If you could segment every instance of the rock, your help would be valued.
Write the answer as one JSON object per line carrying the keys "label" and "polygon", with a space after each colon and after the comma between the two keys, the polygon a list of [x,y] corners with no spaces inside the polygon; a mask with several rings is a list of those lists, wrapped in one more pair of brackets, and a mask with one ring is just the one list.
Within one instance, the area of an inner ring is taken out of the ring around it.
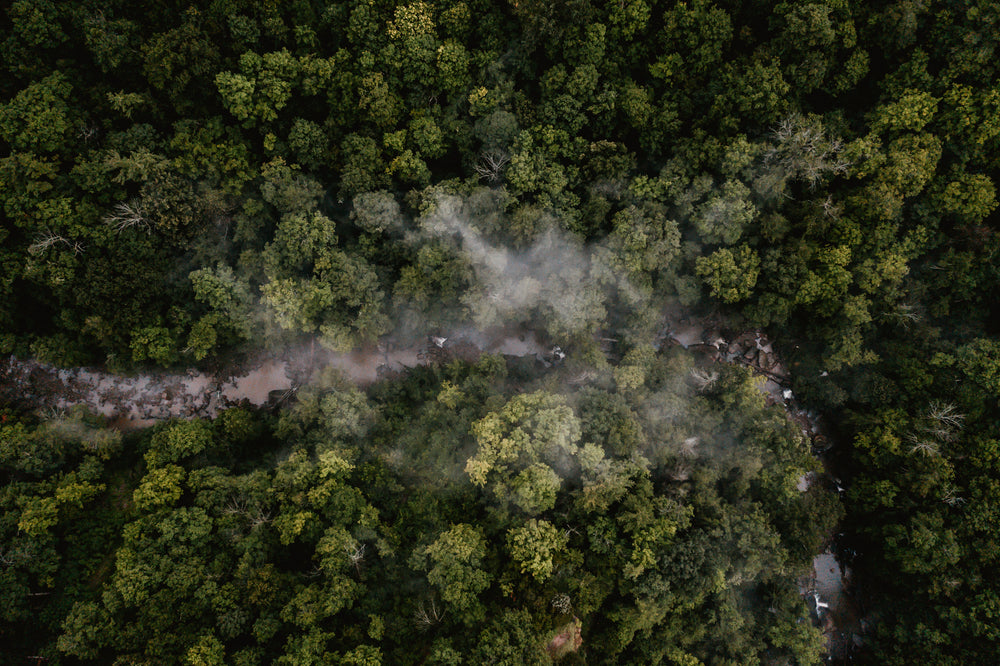
{"label": "rock", "polygon": [[688,347],[688,350],[692,352],[702,354],[713,361],[718,359],[719,355],[719,350],[710,345],[700,344],[696,344]]}

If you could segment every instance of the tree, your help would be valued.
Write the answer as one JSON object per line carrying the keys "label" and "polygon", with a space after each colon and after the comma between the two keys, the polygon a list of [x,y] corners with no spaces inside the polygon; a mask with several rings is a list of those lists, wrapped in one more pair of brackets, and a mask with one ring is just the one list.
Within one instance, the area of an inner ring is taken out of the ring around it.
{"label": "tree", "polygon": [[147,474],[133,494],[133,500],[140,511],[154,510],[160,507],[169,507],[175,505],[185,491],[181,485],[186,475],[182,467],[171,464],[161,467],[157,467],[149,470]]}
{"label": "tree", "polygon": [[224,658],[225,649],[223,644],[212,634],[206,634],[201,636],[198,640],[188,651],[186,657],[186,662],[192,666],[220,666],[225,663]]}
{"label": "tree", "polygon": [[469,618],[481,615],[481,611],[475,612],[481,606],[477,598],[490,584],[491,576],[484,568],[484,562],[487,552],[487,543],[481,530],[468,524],[460,523],[441,533],[433,543],[417,550],[415,554],[420,561],[419,568],[427,570],[427,579],[438,591],[445,602],[452,605],[460,613],[470,612]]}
{"label": "tree", "polygon": [[99,13],[86,17],[83,33],[84,41],[94,60],[104,74],[120,69],[124,63],[134,67],[137,54],[129,49],[128,45],[138,38],[139,25],[134,21],[122,18],[108,20],[104,14]]}
{"label": "tree", "polygon": [[[537,147],[532,134],[523,130],[518,136],[507,172],[507,179],[515,194],[534,194],[546,203],[557,201],[570,184],[565,168],[541,147]],[[564,138],[569,139],[567,134]]]}
{"label": "tree", "polygon": [[472,654],[477,663],[492,664],[499,666],[544,666],[551,663],[551,659],[544,649],[545,643],[535,627],[531,613],[524,609],[505,609],[497,616],[492,618],[479,635]]}
{"label": "tree", "polygon": [[383,191],[361,193],[353,198],[352,205],[351,220],[363,230],[370,233],[381,233],[387,231],[396,231],[402,228],[404,220],[399,204],[391,193]]}
{"label": "tree", "polygon": [[329,160],[329,140],[323,128],[314,122],[298,117],[292,124],[288,138],[289,145],[298,163],[310,169],[315,170],[319,169],[327,164]]}
{"label": "tree", "polygon": [[295,57],[286,49],[261,55],[249,50],[240,57],[240,72],[219,72],[215,78],[215,83],[224,105],[246,128],[277,120],[281,111],[287,106],[302,72],[303,61]]}
{"label": "tree", "polygon": [[170,330],[162,326],[151,326],[142,328],[132,332],[132,360],[138,362],[149,360],[163,366],[169,365],[177,359],[177,345]]}
{"label": "tree", "polygon": [[646,276],[667,268],[680,252],[681,235],[677,223],[667,218],[661,209],[641,210],[634,205],[617,213],[612,220],[614,227],[609,239],[614,253],[613,257],[632,276]]}
{"label": "tree", "polygon": [[397,69],[404,83],[414,86],[427,85],[435,81],[435,62],[439,44],[432,8],[427,2],[419,1],[397,6],[393,18],[386,27],[386,33],[390,42],[384,53],[383,57]]}
{"label": "tree", "polygon": [[65,142],[73,125],[73,115],[69,104],[72,87],[67,77],[59,72],[55,72],[19,92],[10,102],[0,107],[0,136],[15,150],[31,152],[55,152],[65,147]]}
{"label": "tree", "polygon": [[[255,319],[252,313],[255,301],[250,292],[250,285],[236,276],[231,268],[222,263],[213,268],[205,267],[192,272],[189,276],[196,299],[207,305],[213,312],[216,318],[200,324],[201,327],[215,326],[218,322],[245,339],[249,339],[254,329]],[[194,327],[190,335],[195,336]]]}
{"label": "tree", "polygon": [[734,251],[729,248],[719,248],[707,257],[699,257],[696,261],[696,273],[705,280],[710,289],[710,295],[727,303],[732,303],[747,299],[756,285],[760,267],[760,259],[756,252],[747,245],[742,245]]}
{"label": "tree", "polygon": [[668,10],[664,16],[664,29],[660,36],[667,59],[675,56],[684,61],[687,66],[695,77],[704,77],[723,61],[733,35],[732,21],[728,13],[714,4],[711,0],[694,0],[689,3],[681,3]]}
{"label": "tree", "polygon": [[530,575],[537,581],[545,581],[554,573],[556,557],[566,548],[568,540],[566,535],[549,522],[542,520],[530,519],[522,527],[512,528],[507,531],[506,541],[509,554],[521,573]]}
{"label": "tree", "polygon": [[756,215],[756,209],[749,200],[750,190],[740,182],[731,180],[724,183],[719,194],[713,194],[695,210],[694,221],[695,228],[706,243],[715,244],[733,245],[740,239],[744,230],[753,220]]}
{"label": "tree", "polygon": [[864,74],[866,69],[843,65],[844,60],[853,65],[853,56],[864,53],[862,49],[853,50],[858,42],[853,18],[848,3],[842,2],[808,3],[784,2],[775,6],[771,21],[775,36],[774,42],[789,80],[799,91],[808,92],[818,88],[829,89],[839,92],[854,87]]}
{"label": "tree", "polygon": [[959,366],[966,375],[974,382],[994,395],[1000,395],[1000,343],[990,338],[979,338],[964,345],[957,350],[957,358]]}
{"label": "tree", "polygon": [[897,101],[886,104],[878,108],[876,112],[876,117],[871,126],[873,131],[882,132],[887,130],[920,132],[933,120],[940,100],[927,92],[914,89],[905,89]]}
{"label": "tree", "polygon": [[377,128],[383,130],[388,130],[395,127],[402,113],[403,101],[390,88],[383,74],[377,72],[365,76],[360,79],[357,92],[359,108],[365,112],[367,120]]}
{"label": "tree", "polygon": [[720,76],[712,81],[718,86],[718,94],[711,106],[711,115],[728,129],[735,129],[737,123],[736,118],[753,118],[758,125],[767,127],[779,121],[788,111],[791,86],[784,78],[777,60],[757,57],[750,61],[723,65]]}
{"label": "tree", "polygon": [[[144,457],[149,467],[161,467],[169,463],[176,463],[182,460],[196,455],[202,452],[212,445],[213,437],[210,425],[206,422],[201,420],[177,421],[159,431],[151,438],[149,448]],[[177,474],[176,469],[170,474]]]}
{"label": "tree", "polygon": [[382,189],[388,185],[388,180],[386,167],[381,150],[374,139],[356,134],[349,134],[343,141],[341,145],[341,158],[342,164],[340,190],[342,196],[351,197],[358,194]]}
{"label": "tree", "polygon": [[972,174],[965,172],[960,172],[954,175],[955,179],[948,182],[940,196],[940,209],[954,218],[959,223],[969,225],[979,224],[997,208],[996,188],[992,180],[984,174]]}
{"label": "tree", "polygon": [[580,423],[562,397],[543,392],[514,396],[501,410],[492,412],[472,425],[472,431],[477,443],[476,454],[467,461],[466,471],[475,485],[483,486],[490,482],[499,498],[504,499],[507,486],[520,471],[536,463],[542,465],[520,482],[527,483],[534,477],[540,482],[551,478],[541,467],[562,467],[571,462],[576,453],[580,432]]}
{"label": "tree", "polygon": [[200,12],[191,6],[184,14],[184,20],[180,26],[153,36],[142,47],[143,61],[143,73],[154,88],[165,92],[177,110],[189,110],[193,105],[190,89],[192,85],[204,84],[216,69],[220,56],[210,37],[201,27]]}

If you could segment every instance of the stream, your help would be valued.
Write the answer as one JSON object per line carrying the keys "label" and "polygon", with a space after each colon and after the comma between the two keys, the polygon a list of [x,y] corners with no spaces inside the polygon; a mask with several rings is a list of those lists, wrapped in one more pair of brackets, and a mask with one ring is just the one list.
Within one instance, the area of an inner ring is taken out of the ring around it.
{"label": "stream", "polygon": [[119,375],[96,369],[82,368],[63,369],[35,361],[11,357],[0,363],[0,384],[6,397],[15,402],[27,403],[43,411],[55,413],[82,405],[111,419],[114,426],[124,430],[144,427],[170,418],[214,417],[221,410],[244,401],[257,406],[266,405],[276,392],[293,391],[306,382],[315,371],[328,367],[336,367],[359,386],[371,385],[381,375],[432,362],[447,352],[451,356],[474,357],[486,352],[515,356],[534,356],[543,361],[553,348],[543,346],[534,332],[492,335],[475,331],[463,331],[446,338],[429,338],[424,345],[398,347],[388,343],[347,353],[335,353],[314,345],[306,345],[252,360],[243,367],[218,376],[191,369],[184,373],[146,373],[135,375]]}
{"label": "stream", "polygon": [[[80,404],[111,419],[111,426],[123,430],[140,429],[171,418],[215,417],[220,411],[243,401],[260,406],[284,400],[322,368],[335,367],[360,386],[369,386],[382,376],[454,357],[471,361],[486,352],[515,357],[532,357],[546,365],[562,360],[561,349],[543,341],[534,330],[486,332],[464,328],[441,337],[429,336],[423,343],[398,346],[386,340],[373,347],[345,353],[335,353],[313,344],[252,358],[240,368],[218,375],[192,370],[182,373],[154,373],[119,375],[97,369],[79,368],[62,369],[32,360],[10,357],[0,362],[0,399],[30,405],[53,416]],[[710,321],[670,312],[653,346],[680,345],[710,361],[746,365],[763,378],[759,385],[770,403],[781,405],[818,452],[828,445],[819,415],[798,408],[788,384],[790,380],[770,341],[758,330],[722,335],[723,328]],[[812,574],[800,580],[800,591],[824,629],[833,653],[847,641],[859,641],[859,635],[845,627],[853,606],[843,592],[850,572],[844,570],[829,550],[814,557]],[[797,488],[804,493],[819,477],[811,472],[800,479]]]}

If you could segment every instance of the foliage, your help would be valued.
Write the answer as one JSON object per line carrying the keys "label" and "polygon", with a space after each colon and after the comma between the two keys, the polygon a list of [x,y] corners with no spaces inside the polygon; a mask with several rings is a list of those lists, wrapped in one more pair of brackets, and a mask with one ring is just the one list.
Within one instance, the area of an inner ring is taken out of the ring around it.
{"label": "foliage", "polygon": [[[807,518],[806,495],[782,489],[815,463],[777,407],[764,407],[746,371],[733,369],[710,396],[699,398],[685,381],[663,383],[672,370],[685,372],[682,359],[645,350],[628,361],[646,364],[647,372],[625,396],[595,391],[545,392],[546,373],[512,374],[502,357],[424,368],[360,392],[331,376],[299,391],[299,401],[278,419],[242,408],[226,410],[215,420],[174,421],[128,436],[125,447],[104,443],[117,435],[83,412],[73,422],[45,423],[4,411],[2,558],[8,602],[0,629],[14,654],[37,652],[91,663],[123,658],[217,663],[233,655],[256,664],[339,658],[345,663],[421,663],[432,652],[444,663],[471,656],[508,663],[549,663],[552,651],[596,661],[633,659],[656,634],[661,650],[689,653],[706,662],[727,655],[791,654],[807,662],[816,654],[814,634],[788,625],[808,613],[801,598],[787,600],[780,619],[760,609],[727,607],[726,594],[764,595],[770,585],[791,585],[812,552],[797,546],[823,538],[810,530],[836,519],[835,512]],[[721,627],[690,634],[679,628],[718,612],[737,613],[737,622],[759,625],[767,638],[735,646]],[[689,414],[671,430],[648,418],[650,401],[689,401]],[[26,465],[14,455],[36,442],[55,449],[43,467]],[[42,608],[46,621],[26,632],[33,608]],[[692,436],[704,442],[702,452],[685,452],[683,442]],[[745,423],[735,434],[723,424]],[[599,443],[577,444],[583,434]]]}
{"label": "foliage", "polygon": [[[716,471],[696,471],[676,448],[684,422],[647,416],[679,413],[647,344],[669,299],[772,333],[803,406],[827,413],[848,487],[845,543],[860,554],[854,568],[879,622],[862,652],[871,662],[997,663],[994,524],[1000,282],[996,182],[1000,159],[1000,96],[995,2],[761,2],[415,1],[108,3],[19,0],[4,5],[0,43],[0,351],[66,366],[215,366],[231,354],[314,341],[343,352],[391,333],[527,324],[558,339],[591,391],[570,396],[553,384],[512,392],[501,375],[418,376],[437,387],[433,402],[414,384],[387,403],[387,414],[420,413],[412,432],[352,397],[303,399],[300,420],[281,421],[288,458],[256,475],[233,469],[214,433],[174,425],[140,438],[148,469],[117,453],[111,434],[73,439],[27,417],[3,423],[4,512],[3,608],[18,655],[58,659],[51,639],[65,617],[61,653],[94,662],[404,663],[402,642],[426,638],[426,660],[542,664],[552,622],[541,610],[556,593],[576,598],[586,641],[619,663],[742,663],[770,649],[768,659],[815,660],[817,637],[784,610],[748,625],[730,580],[762,575],[762,561],[734,548],[720,556],[706,544],[741,531],[756,549],[773,546],[775,529],[797,558],[817,542],[808,510],[781,509],[786,475],[752,487],[764,513],[734,498],[716,501]],[[684,396],[701,407],[758,409],[750,388]],[[368,591],[375,551],[383,574],[413,597],[381,608]],[[394,493],[391,473],[457,496],[407,493],[396,508],[370,493]],[[469,584],[452,594],[439,582],[447,548],[458,551]],[[609,371],[596,337],[622,341],[622,362]],[[354,459],[369,427],[379,432],[382,457]],[[393,467],[389,432],[418,464],[405,474]],[[28,650],[27,615],[42,606],[39,650]],[[432,516],[423,527],[397,528],[372,506],[393,517]],[[360,635],[381,616],[395,645]],[[461,524],[481,531],[484,541],[443,537]],[[549,554],[535,563],[521,545],[537,538]],[[512,543],[539,579],[510,565]],[[433,628],[466,620],[460,639]],[[69,558],[61,545],[90,532]],[[503,609],[483,617],[478,605],[502,601]],[[321,413],[329,430],[304,425]],[[692,487],[667,492],[685,474]],[[623,506],[637,496],[650,508]]]}

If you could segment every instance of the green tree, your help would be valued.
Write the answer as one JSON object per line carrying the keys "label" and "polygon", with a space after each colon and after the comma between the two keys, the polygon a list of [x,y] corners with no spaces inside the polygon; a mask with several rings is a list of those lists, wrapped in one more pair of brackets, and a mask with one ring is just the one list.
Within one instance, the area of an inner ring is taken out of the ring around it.
{"label": "green tree", "polygon": [[427,569],[427,579],[438,591],[445,602],[453,606],[460,613],[471,612],[473,617],[481,614],[479,596],[490,584],[491,576],[483,567],[487,552],[487,543],[480,529],[462,522],[441,533],[433,543],[416,551],[421,559],[425,558],[430,561],[419,566]]}
{"label": "green tree", "polygon": [[740,239],[745,229],[753,220],[756,215],[756,209],[749,199],[750,189],[738,181],[728,181],[723,184],[720,193],[712,195],[702,204],[695,209],[694,224],[699,234],[706,243],[715,244],[733,245]]}
{"label": "green tree", "polygon": [[638,276],[651,274],[669,267],[674,259],[679,255],[681,235],[676,222],[669,220],[660,209],[642,210],[633,206],[616,213],[612,221],[614,227],[609,239],[615,258],[629,275]]}
{"label": "green tree", "polygon": [[132,352],[132,360],[138,362],[149,360],[163,366],[169,365],[177,359],[177,345],[170,330],[162,326],[152,326],[133,331],[131,344]]}
{"label": "green tree", "polygon": [[215,75],[215,83],[224,105],[230,113],[248,127],[277,120],[281,111],[288,105],[302,68],[301,62],[285,49],[260,55],[249,50],[240,57],[240,73],[225,71]]}
{"label": "green tree", "polygon": [[154,35],[142,46],[143,72],[146,78],[155,89],[165,92],[176,109],[186,111],[194,107],[192,91],[193,86],[202,85],[208,81],[211,74],[216,71],[221,56],[212,40],[202,27],[200,11],[191,6],[184,14],[184,20],[180,26]]}
{"label": "green tree", "polygon": [[707,257],[699,257],[696,261],[696,273],[705,280],[710,289],[710,295],[727,303],[732,303],[747,299],[756,285],[760,268],[760,259],[756,252],[747,245],[742,245],[734,250],[727,248],[719,248]]}
{"label": "green tree", "polygon": [[[468,459],[466,471],[475,485],[484,486],[489,482],[500,499],[504,497],[506,486],[519,471],[535,463],[545,466],[564,466],[575,456],[580,435],[580,422],[562,397],[543,392],[514,396],[501,410],[492,412],[472,425],[472,431],[478,445],[475,455]],[[549,478],[540,467],[541,472],[532,472],[541,480]]]}
{"label": "green tree", "polygon": [[31,152],[55,152],[63,148],[74,123],[70,103],[71,83],[65,75],[59,72],[55,72],[20,91],[11,101],[0,107],[0,136],[15,150]]}
{"label": "green tree", "polygon": [[521,527],[511,528],[507,533],[506,541],[509,554],[521,573],[531,575],[536,581],[543,581],[549,578],[554,572],[556,559],[567,546],[567,536],[548,521],[531,519]]}

